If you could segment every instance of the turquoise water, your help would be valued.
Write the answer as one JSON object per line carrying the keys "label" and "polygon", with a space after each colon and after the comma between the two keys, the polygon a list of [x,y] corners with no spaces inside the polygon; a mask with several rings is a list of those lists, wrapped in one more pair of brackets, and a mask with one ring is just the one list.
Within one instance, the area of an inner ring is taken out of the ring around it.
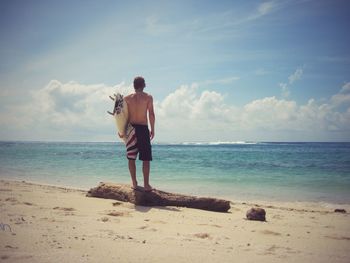
{"label": "turquoise water", "polygon": [[[151,170],[151,184],[158,189],[183,193],[208,196],[226,197],[237,200],[313,201],[335,203],[350,203],[350,143],[236,143],[234,144],[159,144],[153,145],[153,159]],[[125,156],[125,146],[120,143],[92,143],[0,142],[0,178],[30,181],[88,189],[103,181],[130,183],[130,179]],[[138,181],[142,185],[142,178],[140,162],[138,162]]]}

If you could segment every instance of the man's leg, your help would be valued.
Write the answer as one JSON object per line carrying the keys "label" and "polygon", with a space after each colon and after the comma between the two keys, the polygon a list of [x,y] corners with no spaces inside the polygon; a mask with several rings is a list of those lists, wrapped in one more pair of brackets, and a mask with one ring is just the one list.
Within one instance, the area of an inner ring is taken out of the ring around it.
{"label": "man's leg", "polygon": [[128,164],[131,177],[133,186],[133,188],[136,188],[137,186],[136,173],[136,169],[135,160],[130,160],[130,158]]}
{"label": "man's leg", "polygon": [[143,161],[143,171],[144,183],[144,187],[145,191],[151,191],[152,189],[151,185],[149,183],[150,166],[150,161]]}

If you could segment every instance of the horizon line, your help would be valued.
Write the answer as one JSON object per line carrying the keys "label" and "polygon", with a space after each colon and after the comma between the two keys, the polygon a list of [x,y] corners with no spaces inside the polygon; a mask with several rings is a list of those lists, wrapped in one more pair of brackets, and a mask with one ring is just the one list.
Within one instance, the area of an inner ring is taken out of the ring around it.
{"label": "horizon line", "polygon": [[[167,141],[157,141],[152,143],[155,144],[188,144],[190,145],[195,144],[193,145],[200,144],[214,144],[212,145],[219,144],[248,144],[271,143],[350,143],[350,141],[260,141],[244,140],[240,140],[238,141],[180,141],[176,142],[176,141],[171,142]],[[0,139],[0,142],[10,142],[33,143],[118,143],[123,144],[123,142],[121,141],[80,141],[70,140],[72,141],[66,140],[6,140]]]}

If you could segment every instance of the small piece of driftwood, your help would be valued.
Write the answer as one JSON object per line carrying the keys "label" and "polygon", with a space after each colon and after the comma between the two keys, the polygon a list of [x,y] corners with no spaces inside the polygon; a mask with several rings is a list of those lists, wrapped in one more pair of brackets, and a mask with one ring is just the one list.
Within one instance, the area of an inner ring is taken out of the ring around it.
{"label": "small piece of driftwood", "polygon": [[166,192],[154,189],[150,192],[145,192],[143,187],[139,187],[135,190],[130,187],[130,185],[114,183],[101,182],[98,186],[89,190],[86,196],[91,197],[97,197],[101,198],[114,199],[119,201],[130,202],[136,205],[147,206],[173,206],[193,208],[219,212],[227,212],[230,208],[230,201],[214,198],[198,197]]}
{"label": "small piece of driftwood", "polygon": [[248,210],[246,214],[247,219],[249,220],[266,221],[266,211],[264,209],[260,208],[252,208]]}

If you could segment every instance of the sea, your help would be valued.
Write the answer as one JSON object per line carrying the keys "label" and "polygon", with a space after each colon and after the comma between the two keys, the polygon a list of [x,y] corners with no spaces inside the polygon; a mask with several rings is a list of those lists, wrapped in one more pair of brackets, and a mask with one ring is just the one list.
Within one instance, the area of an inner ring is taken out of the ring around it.
{"label": "sea", "polygon": [[[156,143],[152,144],[153,158],[151,169],[150,182],[152,186],[160,190],[199,196],[208,196],[243,201],[260,200],[286,202],[320,202],[334,204],[350,204],[350,143],[282,142],[188,142],[184,143]],[[2,141],[0,145],[0,179],[16,180],[83,189],[87,190],[98,185],[99,182],[131,183],[125,151],[125,144],[117,142],[34,142]],[[137,176],[139,184],[143,185],[142,168],[142,162],[137,160]]]}

